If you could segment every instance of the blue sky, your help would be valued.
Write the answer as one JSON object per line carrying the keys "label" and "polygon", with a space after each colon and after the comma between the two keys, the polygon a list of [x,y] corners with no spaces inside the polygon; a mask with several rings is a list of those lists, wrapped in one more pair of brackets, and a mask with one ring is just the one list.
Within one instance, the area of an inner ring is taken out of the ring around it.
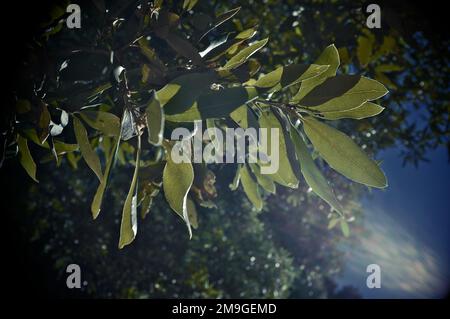
{"label": "blue sky", "polygon": [[[450,172],[446,149],[442,147],[428,154],[429,163],[420,163],[418,169],[411,165],[403,167],[397,149],[390,149],[379,154],[377,158],[383,160],[383,168],[389,178],[389,187],[384,191],[374,190],[371,196],[363,200],[363,204],[365,216],[364,225],[368,232],[355,247],[344,247],[346,264],[343,276],[339,281],[340,284],[350,284],[356,286],[365,298],[435,298],[443,297],[449,287],[450,279],[449,269],[450,261],[450,220],[449,215],[450,193]],[[382,283],[380,289],[367,289],[366,284],[366,266],[373,263],[380,264]]]}

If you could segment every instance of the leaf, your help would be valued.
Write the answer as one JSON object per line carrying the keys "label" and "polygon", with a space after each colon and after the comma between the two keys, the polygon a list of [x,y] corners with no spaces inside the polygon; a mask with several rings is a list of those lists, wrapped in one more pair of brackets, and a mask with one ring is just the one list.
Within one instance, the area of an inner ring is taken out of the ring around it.
{"label": "leaf", "polygon": [[350,232],[348,224],[344,219],[340,219],[340,224],[341,230],[342,232],[345,237],[349,237],[350,236]]}
{"label": "leaf", "polygon": [[335,76],[340,63],[339,53],[334,44],[332,44],[325,49],[314,63],[316,65],[329,65],[328,69],[316,77],[306,80],[302,82],[299,90],[295,96],[291,100],[292,102],[296,102],[300,100],[314,88],[322,83],[329,77]]}
{"label": "leaf", "polygon": [[205,72],[201,73],[191,73],[179,76],[161,89],[157,93],[160,103],[164,108],[164,113],[167,115],[179,114],[191,108],[194,103],[202,93],[208,90],[217,77],[214,72]]}
{"label": "leaf", "polygon": [[31,103],[28,101],[30,100],[22,99],[18,99],[15,106],[15,111],[19,114],[23,114],[28,112],[31,111]]}
{"label": "leaf", "polygon": [[154,92],[148,104],[146,110],[146,121],[148,132],[148,138],[149,142],[153,145],[159,145],[162,143],[163,137],[165,119],[164,118],[164,113],[157,96]]}
{"label": "leaf", "polygon": [[241,8],[242,7],[238,7],[231,10],[225,12],[216,17],[212,27],[201,36],[199,40],[200,41],[210,32],[231,18],[238,13]]}
{"label": "leaf", "polygon": [[227,63],[221,68],[227,70],[233,69],[241,65],[247,61],[247,59],[267,44],[268,40],[268,38],[264,39],[256,42],[245,48],[235,55],[229,60],[228,59]]}
{"label": "leaf", "polygon": [[138,136],[137,148],[136,155],[136,164],[134,172],[129,191],[127,196],[123,207],[121,224],[120,228],[119,249],[121,249],[125,246],[131,243],[134,239],[137,233],[137,191],[138,187],[137,183],[139,171],[140,156],[141,150],[141,139],[139,134]]}
{"label": "leaf", "polygon": [[397,44],[397,42],[395,38],[391,36],[384,36],[382,45],[380,46],[379,51],[377,54],[378,55],[385,55],[390,53],[396,50]]}
{"label": "leaf", "polygon": [[253,85],[259,88],[268,90],[268,92],[274,92],[298,83],[305,80],[315,77],[326,71],[330,67],[325,65],[314,65],[292,64],[284,67],[280,67],[273,71],[259,78]]}
{"label": "leaf", "polygon": [[[259,122],[260,127],[268,129],[267,132],[267,152],[263,152],[270,156],[274,155],[268,151],[272,149],[272,135],[271,128],[278,129],[278,137],[277,144],[274,148],[278,153],[279,160],[278,171],[273,174],[265,174],[279,184],[287,187],[294,188],[298,188],[298,180],[296,176],[289,160],[287,147],[283,131],[283,127],[272,111],[266,110],[260,115]],[[260,163],[261,168],[268,165]]]}
{"label": "leaf", "polygon": [[257,183],[253,180],[248,170],[246,165],[243,165],[240,169],[240,178],[243,189],[251,203],[253,204],[257,211],[261,210],[263,206],[263,202],[261,196],[259,192]]}
{"label": "leaf", "polygon": [[227,42],[228,38],[228,34],[226,34],[220,37],[216,38],[215,38],[211,41],[208,47],[204,50],[200,52],[199,53],[202,58],[204,57],[211,51],[218,47]]}
{"label": "leaf", "polygon": [[252,27],[243,31],[236,35],[234,39],[230,41],[227,41],[220,45],[215,47],[215,48],[210,50],[201,57],[207,59],[207,62],[211,62],[215,61],[225,54],[233,51],[234,50],[245,41],[253,37],[256,33],[256,27]]}
{"label": "leaf", "polygon": [[67,126],[69,119],[69,115],[66,111],[62,110],[61,109],[60,122],[62,127],[63,127]]}
{"label": "leaf", "polygon": [[50,134],[52,137],[60,135],[63,131],[64,127],[61,125],[56,124],[52,122],[51,123],[49,127],[50,129]]}
{"label": "leaf", "polygon": [[256,128],[254,129],[259,129],[258,119],[254,113],[251,109],[251,108],[244,104],[232,112],[230,113],[230,117],[241,127],[245,129],[251,127]]}
{"label": "leaf", "polygon": [[154,199],[150,196],[144,196],[146,197],[142,200],[141,207],[141,217],[143,220],[146,216],[150,211],[150,210],[153,200]]}
{"label": "leaf", "polygon": [[194,102],[193,106],[181,114],[169,115],[166,114],[166,119],[175,122],[189,122],[198,120],[224,118],[230,115],[230,113],[242,105],[252,100],[257,97],[257,92],[255,88],[251,87],[233,87],[215,91],[211,90],[207,93],[200,95],[197,102]]}
{"label": "leaf", "polygon": [[355,108],[343,111],[329,112],[319,112],[320,117],[329,120],[336,120],[346,118],[356,119],[358,120],[378,115],[384,110],[384,108],[374,103],[370,102],[366,102],[363,104]]}
{"label": "leaf", "polygon": [[187,210],[190,223],[194,229],[197,229],[198,227],[198,216],[195,204],[193,200],[189,197],[188,196],[186,203]]}
{"label": "leaf", "polygon": [[141,71],[141,76],[142,74],[141,81],[142,83],[146,83],[148,81],[150,74],[150,68],[147,64],[143,64]]}
{"label": "leaf", "polygon": [[89,168],[95,173],[101,183],[103,177],[100,160],[96,152],[92,148],[88,138],[87,132],[82,123],[78,118],[74,116],[73,121],[75,136],[80,149],[81,154]]}
{"label": "leaf", "polygon": [[148,40],[144,37],[143,37],[138,40],[138,44],[140,48],[141,52],[148,60],[152,65],[158,72],[163,74],[167,71],[167,67],[165,65],[159,58],[156,53],[149,45]]}
{"label": "leaf", "polygon": [[169,45],[172,49],[182,56],[192,60],[193,63],[198,66],[203,66],[203,62],[201,57],[198,51],[193,46],[189,41],[174,33],[168,33],[166,36],[162,37]]}
{"label": "leaf", "polygon": [[79,113],[83,120],[91,127],[99,131],[108,136],[115,136],[119,135],[120,127],[120,119],[115,115],[111,113],[102,111],[90,111],[84,110]]}
{"label": "leaf", "polygon": [[373,160],[369,159],[365,153],[345,134],[323,123],[318,121],[311,117],[303,117],[303,123],[305,132],[315,148],[323,159],[334,169],[348,178],[356,182],[364,184],[372,187],[383,188],[387,187],[387,181],[385,175],[379,167]]}
{"label": "leaf", "polygon": [[368,38],[364,36],[359,36],[357,40],[358,45],[357,48],[357,56],[361,66],[366,66],[370,61],[370,59],[372,55],[372,41]]}
{"label": "leaf", "polygon": [[325,112],[334,111],[340,111],[349,110],[357,107],[368,101],[374,100],[382,97],[388,93],[388,91],[385,86],[378,82],[369,78],[352,75],[338,75],[338,76],[327,79],[324,83],[316,87],[301,100],[299,102],[300,105],[308,107],[315,111]]}
{"label": "leaf", "polygon": [[166,200],[171,208],[183,219],[187,226],[190,238],[192,237],[192,232],[187,209],[187,197],[193,182],[194,178],[193,166],[186,154],[184,154],[186,162],[176,163],[173,161],[170,153],[171,149],[167,147],[167,161],[163,171],[163,188]]}
{"label": "leaf", "polygon": [[26,139],[20,135],[17,136],[17,141],[19,152],[18,154],[20,163],[27,173],[34,181],[39,182],[36,177],[36,165],[33,159],[29,150],[28,145],[27,139]]}
{"label": "leaf", "polygon": [[340,220],[340,218],[332,218],[329,222],[328,227],[326,227],[330,230],[334,228]]}
{"label": "leaf", "polygon": [[43,144],[47,139],[49,135],[49,128],[51,121],[51,116],[48,110],[47,105],[42,102],[41,103],[41,113],[39,114],[38,127],[38,135],[40,143]]}
{"label": "leaf", "polygon": [[188,11],[192,10],[192,9],[196,4],[199,1],[197,0],[184,0],[183,5],[183,9],[184,9]]}
{"label": "leaf", "polygon": [[403,69],[403,67],[395,64],[382,64],[375,67],[375,72],[382,72],[387,73],[391,72],[402,71]]}
{"label": "leaf", "polygon": [[61,155],[79,150],[79,145],[77,144],[69,144],[61,142],[57,140],[55,140],[53,144],[54,144],[54,148],[57,154],[57,155]]}
{"label": "leaf", "polygon": [[299,134],[296,129],[292,127],[290,131],[292,140],[294,144],[297,156],[300,163],[301,171],[307,183],[315,193],[325,201],[333,208],[341,214],[343,214],[343,210],[334,193],[332,189],[325,178],[315,164],[309,152],[307,147],[302,138]]}
{"label": "leaf", "polygon": [[99,186],[98,187],[92,202],[91,205],[91,211],[94,219],[96,219],[100,212],[104,193],[106,189],[111,168],[113,164],[119,148],[121,139],[119,135],[114,138],[114,147],[110,151],[107,157],[106,166],[103,177]]}
{"label": "leaf", "polygon": [[264,189],[268,192],[274,194],[276,190],[276,187],[272,179],[271,179],[266,175],[261,174],[260,168],[257,164],[253,163],[249,163],[251,170],[256,178],[258,184]]}
{"label": "leaf", "polygon": [[235,175],[232,182],[229,186],[230,190],[234,191],[238,188],[240,181],[240,177],[241,177],[240,173],[240,169],[242,165],[238,165]]}

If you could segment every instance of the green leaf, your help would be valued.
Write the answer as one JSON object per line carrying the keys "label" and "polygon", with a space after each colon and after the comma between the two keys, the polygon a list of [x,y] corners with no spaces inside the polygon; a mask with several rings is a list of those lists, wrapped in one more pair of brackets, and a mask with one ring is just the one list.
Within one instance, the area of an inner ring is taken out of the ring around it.
{"label": "green leaf", "polygon": [[29,101],[29,100],[24,99],[21,99],[17,100],[15,107],[16,112],[19,114],[23,114],[28,112],[31,111],[31,104]]}
{"label": "green leaf", "polygon": [[205,72],[203,73],[192,73],[179,76],[161,89],[157,93],[160,104],[164,107],[164,113],[167,115],[180,114],[192,107],[195,102],[201,94],[210,88],[211,84],[218,78],[214,72]]}
{"label": "green leaf", "polygon": [[186,154],[184,160],[187,162],[177,163],[173,161],[170,153],[171,149],[167,147],[167,161],[163,171],[163,188],[166,200],[171,208],[183,219],[187,226],[190,238],[192,237],[192,232],[187,207],[187,197],[194,179],[194,173],[192,164]]}
{"label": "green leaf", "polygon": [[241,44],[245,41],[253,37],[256,33],[256,27],[252,27],[243,31],[236,35],[234,39],[230,41],[227,41],[203,54],[203,57],[209,62],[215,61],[225,54],[234,50]]}
{"label": "green leaf", "polygon": [[146,83],[148,81],[150,74],[150,68],[147,64],[143,64],[142,68],[141,69],[141,76],[142,74],[141,81],[142,83]]}
{"label": "green leaf", "polygon": [[274,194],[275,194],[276,190],[276,187],[272,179],[268,177],[268,176],[261,173],[260,168],[256,163],[249,163],[251,170],[256,178],[257,183],[264,189],[268,192]]}
{"label": "green leaf", "polygon": [[198,228],[198,216],[195,204],[193,200],[189,197],[188,196],[186,203],[187,210],[190,223],[193,228],[196,229]]}
{"label": "green leaf", "polygon": [[196,4],[199,1],[197,0],[184,0],[183,5],[183,9],[188,10],[186,11],[192,10],[192,9]]}
{"label": "green leaf", "polygon": [[349,237],[350,235],[350,230],[348,224],[344,219],[340,219],[340,224],[341,230],[342,232],[345,237]]}
{"label": "green leaf", "polygon": [[387,187],[387,181],[385,175],[379,167],[373,160],[369,159],[365,153],[353,142],[353,140],[343,133],[323,123],[318,121],[311,117],[303,117],[303,123],[305,132],[315,148],[323,159],[334,169],[348,178],[356,182],[364,184],[372,187],[383,188]]}
{"label": "green leaf", "polygon": [[247,59],[267,44],[268,40],[268,38],[264,39],[256,42],[245,48],[235,55],[229,60],[227,62],[223,67],[222,69],[224,69],[228,70],[233,69],[241,65],[247,61]]}
{"label": "green leaf", "polygon": [[316,77],[326,71],[330,67],[326,65],[314,65],[292,64],[284,67],[280,67],[273,71],[259,78],[253,85],[259,88],[268,90],[268,92],[274,92],[298,83],[305,80]]}
{"label": "green leaf", "polygon": [[229,186],[230,190],[234,191],[238,188],[240,181],[240,177],[241,177],[240,173],[240,169],[242,165],[238,165],[235,175],[232,182]]}
{"label": "green leaf", "polygon": [[391,72],[402,71],[403,69],[403,67],[395,64],[382,64],[375,67],[375,72],[382,72],[387,73]]}
{"label": "green leaf", "polygon": [[329,77],[335,76],[338,68],[340,64],[340,60],[338,51],[334,44],[332,44],[325,49],[314,63],[316,65],[327,65],[329,66],[327,70],[316,77],[303,81],[298,92],[291,100],[293,102],[297,102],[300,100],[314,88],[322,83]]}
{"label": "green leaf", "polygon": [[123,207],[121,224],[120,228],[119,249],[121,249],[125,246],[131,243],[134,239],[137,233],[137,193],[138,187],[137,183],[139,171],[140,156],[141,150],[141,139],[139,134],[138,139],[136,155],[136,164],[134,172],[129,191],[127,196]]}
{"label": "green leaf", "polygon": [[322,84],[316,87],[301,100],[299,102],[300,105],[311,108],[312,110],[321,112],[342,111],[349,110],[357,107],[368,101],[374,100],[382,97],[388,93],[388,91],[385,86],[378,82],[369,78],[352,75],[339,75],[328,79]]}
{"label": "green leaf", "polygon": [[79,113],[83,120],[91,127],[99,131],[108,136],[115,136],[119,135],[120,127],[120,119],[115,115],[111,113],[102,111],[90,111],[84,110]]}
{"label": "green leaf", "polygon": [[328,228],[330,230],[334,228],[340,220],[340,218],[334,218],[330,219],[327,229]]}
{"label": "green leaf", "polygon": [[77,144],[69,144],[61,142],[57,140],[55,140],[54,143],[54,148],[57,154],[57,155],[61,155],[79,150],[79,145]]}
{"label": "green leaf", "polygon": [[164,125],[165,121],[164,114],[163,110],[159,102],[157,95],[153,94],[150,101],[147,106],[146,111],[146,121],[148,132],[148,139],[150,144],[156,145],[160,145],[163,139]]}
{"label": "green leaf", "polygon": [[[279,164],[278,171],[273,174],[265,174],[279,184],[285,186],[292,188],[298,188],[298,180],[296,176],[289,160],[287,147],[283,131],[283,127],[271,110],[265,110],[261,115],[259,119],[259,123],[261,128],[267,128],[267,150],[268,156],[272,156],[270,151],[272,147],[272,135],[271,128],[278,129],[278,146],[273,147],[279,152]],[[261,168],[268,165],[260,163]]]}
{"label": "green leaf", "polygon": [[17,136],[17,141],[19,152],[18,154],[20,163],[27,173],[34,181],[38,182],[37,178],[36,177],[36,165],[32,157],[28,147],[28,143],[27,139],[26,139],[20,135]]}
{"label": "green leaf", "polygon": [[41,144],[45,143],[49,135],[49,128],[51,121],[51,116],[49,111],[47,105],[42,102],[41,105],[41,113],[39,114],[38,129],[37,131],[38,133],[39,140]]}
{"label": "green leaf", "polygon": [[[107,157],[106,166],[102,179],[98,187],[92,202],[91,205],[91,211],[94,219],[96,219],[100,212],[104,193],[106,189],[111,168],[115,160],[116,155],[119,148],[121,139],[119,135],[114,138],[114,147],[110,151]],[[119,131],[120,133],[120,128]]]}
{"label": "green leaf", "polygon": [[248,198],[252,204],[253,204],[257,211],[261,210],[263,206],[263,202],[260,194],[258,189],[258,185],[252,178],[245,164],[240,169],[240,177],[242,186]]}
{"label": "green leaf", "polygon": [[89,168],[95,173],[101,183],[103,177],[100,160],[96,152],[92,148],[88,138],[87,132],[82,123],[78,118],[74,116],[73,121],[75,136],[80,149],[81,154]]}
{"label": "green leaf", "polygon": [[216,17],[212,27],[208,30],[200,37],[199,41],[200,41],[210,32],[231,18],[238,13],[241,8],[239,7],[238,7],[231,10],[225,12],[221,14]]}
{"label": "green leaf", "polygon": [[230,115],[230,113],[242,105],[252,100],[257,97],[257,92],[255,88],[251,87],[233,87],[215,91],[211,90],[207,93],[200,95],[197,102],[195,102],[191,108],[180,114],[172,115],[168,115],[166,112],[166,119],[175,122],[189,122],[198,120],[224,118]]}
{"label": "green leaf", "polygon": [[363,104],[355,108],[347,110],[342,111],[330,112],[321,112],[317,113],[320,117],[329,120],[336,120],[346,118],[356,119],[358,120],[378,115],[384,110],[384,108],[374,103],[370,102],[366,102]]}
{"label": "green leaf", "polygon": [[150,211],[151,206],[153,201],[153,198],[152,197],[147,195],[142,201],[141,206],[141,217],[143,220]]}
{"label": "green leaf", "polygon": [[359,36],[357,40],[358,45],[357,48],[357,56],[361,66],[366,66],[370,61],[372,54],[372,41],[368,38],[364,36]]}
{"label": "green leaf", "polygon": [[290,131],[292,140],[294,144],[297,156],[300,163],[302,173],[307,183],[315,193],[319,196],[325,201],[333,208],[340,213],[343,214],[343,210],[334,193],[332,189],[325,178],[315,164],[309,152],[307,147],[302,138],[299,134],[296,129],[292,127]]}
{"label": "green leaf", "polygon": [[144,37],[143,37],[138,40],[138,44],[140,48],[141,52],[148,60],[157,71],[157,72],[161,73],[165,73],[167,71],[167,67],[165,65],[159,58],[156,53],[149,45],[148,40]]}
{"label": "green leaf", "polygon": [[260,128],[259,127],[258,120],[257,118],[251,109],[245,104],[230,113],[230,117],[241,127],[246,129],[247,128],[252,127],[256,129]]}

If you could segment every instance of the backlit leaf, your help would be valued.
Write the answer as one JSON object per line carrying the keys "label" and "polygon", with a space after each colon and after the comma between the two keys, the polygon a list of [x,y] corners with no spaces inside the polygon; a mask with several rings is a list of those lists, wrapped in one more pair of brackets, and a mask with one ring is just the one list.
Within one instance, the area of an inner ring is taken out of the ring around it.
{"label": "backlit leaf", "polygon": [[163,137],[165,119],[164,118],[164,113],[156,94],[153,94],[149,103],[146,109],[146,122],[148,131],[148,135],[149,143],[156,145],[160,145],[162,141]]}
{"label": "backlit leaf", "polygon": [[131,243],[134,239],[137,233],[137,195],[138,185],[137,185],[139,169],[141,146],[141,140],[139,135],[138,138],[138,142],[136,154],[136,164],[134,172],[129,191],[124,204],[122,214],[121,224],[120,228],[119,249],[121,249],[125,246]]}
{"label": "backlit leaf", "polygon": [[19,155],[19,161],[22,166],[30,177],[35,181],[38,182],[38,181],[36,177],[36,165],[32,157],[28,147],[27,139],[26,139],[20,135],[18,135],[17,140],[17,142],[19,150],[18,157]]}
{"label": "backlit leaf", "polygon": [[268,38],[258,41],[243,49],[231,58],[227,62],[223,67],[223,69],[232,69],[237,67],[246,62],[249,57],[251,56],[263,47],[268,42]]}
{"label": "backlit leaf", "polygon": [[374,100],[382,97],[388,93],[387,89],[380,83],[374,80],[365,77],[361,77],[353,75],[340,75],[327,79],[325,82],[315,88],[302,99],[299,102],[300,105],[308,107],[315,111],[325,112],[334,111],[340,111],[349,110],[357,107],[368,101]]}
{"label": "backlit leaf", "polygon": [[331,187],[328,182],[317,167],[314,162],[309,152],[307,147],[302,138],[294,127],[290,131],[292,140],[294,144],[297,156],[300,163],[301,171],[307,183],[315,193],[328,203],[332,207],[337,211],[342,214],[342,208],[335,195]]}
{"label": "backlit leaf", "polygon": [[323,159],[334,169],[348,178],[356,182],[364,184],[368,186],[380,188],[387,187],[387,181],[383,172],[375,162],[367,157],[367,156],[353,141],[353,140],[343,133],[311,117],[303,117],[303,123],[305,132],[315,148]]}
{"label": "backlit leaf", "polygon": [[97,154],[93,149],[89,141],[88,137],[87,132],[82,123],[78,118],[74,116],[73,119],[74,130],[78,145],[79,145],[80,151],[86,163],[96,175],[101,182],[103,177],[100,160]]}
{"label": "backlit leaf", "polygon": [[336,120],[346,118],[357,119],[357,120],[375,116],[381,113],[385,108],[371,102],[365,102],[365,103],[355,108],[343,111],[319,112],[320,117],[329,120]]}
{"label": "backlit leaf", "polygon": [[181,114],[169,115],[166,114],[166,119],[175,122],[188,122],[198,120],[214,118],[225,118],[232,112],[242,105],[252,100],[257,97],[257,92],[255,88],[251,87],[233,87],[215,91],[216,90],[211,90],[207,93],[200,95],[197,102],[194,102],[193,106]]}
{"label": "backlit leaf", "polygon": [[160,103],[164,108],[164,113],[167,115],[178,114],[182,113],[192,107],[192,106],[199,96],[199,95],[208,90],[216,78],[216,74],[212,72],[205,72],[203,73],[191,73],[179,76],[161,89],[157,93]]}
{"label": "backlit leaf", "polygon": [[340,220],[340,224],[341,230],[342,232],[345,237],[349,237],[350,235],[350,230],[347,222],[343,219]]}
{"label": "backlit leaf", "polygon": [[83,120],[91,127],[102,132],[104,134],[108,136],[115,136],[119,135],[120,127],[120,119],[115,115],[111,113],[102,111],[92,111],[84,110],[79,113]]}
{"label": "backlit leaf", "polygon": [[357,48],[357,56],[359,61],[362,66],[366,66],[369,62],[372,55],[372,41],[368,38],[364,36],[359,36],[357,40],[358,45]]}
{"label": "backlit leaf", "polygon": [[256,210],[260,211],[261,210],[263,206],[263,202],[260,194],[258,188],[258,184],[254,181],[249,172],[246,165],[243,165],[240,169],[240,178],[243,189],[251,203],[253,204],[256,209]]}
{"label": "backlit leaf", "polygon": [[338,68],[340,64],[340,60],[338,51],[336,47],[332,44],[325,49],[314,63],[316,65],[327,65],[329,66],[327,70],[316,77],[306,80],[302,82],[299,90],[296,95],[292,98],[292,102],[296,102],[300,100],[314,88],[324,82],[328,77],[335,76]]}
{"label": "backlit leaf", "polygon": [[268,192],[274,194],[276,190],[276,187],[272,179],[267,176],[268,175],[261,174],[260,167],[255,163],[249,163],[251,170],[256,178],[257,183],[264,189]]}
{"label": "backlit leaf", "polygon": [[[259,119],[259,123],[261,128],[267,128],[267,155],[270,157],[274,156],[271,151],[272,147],[272,133],[271,128],[278,129],[278,136],[277,145],[275,145],[274,150],[279,152],[278,171],[273,174],[265,174],[281,185],[293,188],[298,188],[298,180],[296,176],[289,160],[287,148],[285,139],[283,131],[283,127],[271,110],[265,110],[261,115]],[[260,164],[261,167],[268,166],[267,164]]]}
{"label": "backlit leaf", "polygon": [[266,89],[270,92],[274,92],[298,83],[305,80],[315,77],[326,71],[330,67],[326,65],[314,65],[292,64],[284,67],[280,67],[273,71],[261,77],[253,84],[254,86],[262,89]]}
{"label": "backlit leaf", "polygon": [[163,188],[165,197],[170,207],[183,219],[187,226],[190,238],[192,236],[192,232],[187,209],[187,199],[188,193],[193,183],[194,177],[193,167],[186,154],[184,154],[186,162],[176,163],[173,161],[170,153],[171,149],[167,147],[167,161],[163,171]]}

